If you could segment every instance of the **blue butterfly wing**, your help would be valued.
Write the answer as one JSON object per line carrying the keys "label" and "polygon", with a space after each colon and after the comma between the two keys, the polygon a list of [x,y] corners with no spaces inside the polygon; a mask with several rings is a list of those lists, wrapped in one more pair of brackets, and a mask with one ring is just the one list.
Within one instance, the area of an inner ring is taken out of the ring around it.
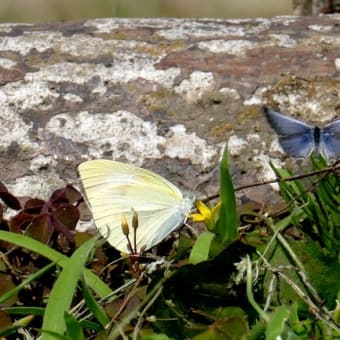
{"label": "blue butterfly wing", "polygon": [[293,157],[302,158],[306,157],[312,153],[316,146],[315,143],[315,135],[316,131],[315,127],[309,125],[303,122],[293,118],[284,115],[269,108],[264,107],[264,111],[267,119],[271,126],[275,131],[278,135],[279,141],[282,147],[286,153]]}
{"label": "blue butterfly wing", "polygon": [[340,156],[340,120],[337,120],[327,125],[321,130],[320,143],[320,151],[322,155],[328,159],[338,159]]}

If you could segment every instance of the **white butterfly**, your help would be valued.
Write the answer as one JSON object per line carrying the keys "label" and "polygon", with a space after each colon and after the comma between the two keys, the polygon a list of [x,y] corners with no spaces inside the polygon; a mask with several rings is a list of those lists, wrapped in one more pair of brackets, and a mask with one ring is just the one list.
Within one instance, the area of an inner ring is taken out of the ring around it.
{"label": "white butterfly", "polygon": [[136,231],[137,249],[134,251],[148,250],[160,242],[174,230],[183,223],[193,207],[194,197],[184,197],[181,191],[171,183],[159,175],[147,170],[120,162],[101,159],[83,162],[78,169],[85,193],[97,227],[99,231],[108,241],[112,246],[121,252],[128,253],[132,251],[129,247],[121,226],[122,216],[126,217],[129,222],[131,236],[132,232],[131,222],[134,210],[138,215],[138,227]]}

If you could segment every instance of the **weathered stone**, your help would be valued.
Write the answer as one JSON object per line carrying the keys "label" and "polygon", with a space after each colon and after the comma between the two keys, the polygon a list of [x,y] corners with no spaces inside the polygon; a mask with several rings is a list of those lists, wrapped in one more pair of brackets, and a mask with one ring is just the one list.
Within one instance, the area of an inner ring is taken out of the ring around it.
{"label": "weathered stone", "polygon": [[[265,121],[261,108],[264,103],[280,108],[307,121],[322,123],[339,116],[340,15],[316,17],[281,17],[270,19],[228,20],[204,19],[104,19],[76,22],[44,24],[0,24],[0,121],[2,128],[0,139],[0,177],[16,195],[45,197],[68,181],[76,181],[76,165],[87,159],[102,157],[125,161],[154,170],[180,185],[182,189],[194,189],[211,174],[213,179],[205,187],[211,194],[218,189],[218,183],[215,175],[223,147],[230,140],[231,167],[236,185],[267,179],[272,175],[268,167],[269,159],[282,165],[283,154],[277,144],[275,136]],[[240,194],[259,202],[271,196],[271,189],[255,189]]]}

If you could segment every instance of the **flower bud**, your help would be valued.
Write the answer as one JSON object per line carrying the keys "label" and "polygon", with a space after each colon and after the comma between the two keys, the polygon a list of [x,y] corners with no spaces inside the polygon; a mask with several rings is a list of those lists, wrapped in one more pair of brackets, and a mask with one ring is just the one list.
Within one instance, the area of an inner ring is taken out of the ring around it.
{"label": "flower bud", "polygon": [[122,215],[121,220],[121,226],[123,234],[127,236],[129,235],[129,227],[127,219],[125,215]]}

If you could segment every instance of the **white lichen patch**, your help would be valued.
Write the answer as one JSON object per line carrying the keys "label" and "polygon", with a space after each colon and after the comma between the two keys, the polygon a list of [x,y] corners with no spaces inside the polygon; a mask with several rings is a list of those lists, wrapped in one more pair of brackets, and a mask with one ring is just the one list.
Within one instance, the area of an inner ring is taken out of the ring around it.
{"label": "white lichen patch", "polygon": [[[48,81],[61,82],[66,81],[78,84],[82,84],[86,82],[93,77],[94,72],[98,72],[97,65],[91,64],[82,64],[64,63],[60,63],[41,68],[39,72],[30,73],[26,74],[25,79],[30,82]],[[101,65],[98,66],[101,68]]]}
{"label": "white lichen patch", "polygon": [[252,134],[248,134],[243,138],[242,138],[236,135],[233,135],[229,138],[228,143],[228,150],[231,156],[242,156],[244,150],[250,146],[252,147],[252,153],[255,155],[259,153],[259,149],[256,148],[256,146],[261,147],[262,150],[265,145],[265,144],[262,140],[261,142],[261,137],[259,134],[255,133],[250,133]]}
{"label": "white lichen patch", "polygon": [[56,170],[57,165],[57,161],[52,156],[36,155],[38,156],[32,159],[30,165],[30,169],[34,174],[33,176],[31,175],[18,178],[10,185],[11,190],[15,195],[20,196],[24,196],[35,197],[43,199],[48,199],[55,190],[62,188],[66,185],[65,180],[61,179],[58,174]]}
{"label": "white lichen patch", "polygon": [[333,30],[334,28],[334,26],[332,25],[320,25],[316,24],[314,25],[310,25],[309,24],[308,29],[319,32],[328,32]]}
{"label": "white lichen patch", "polygon": [[295,23],[299,17],[300,16],[290,16],[286,15],[288,16],[277,16],[270,19],[272,23],[277,23],[281,24],[285,26],[289,26],[291,23]]}
{"label": "white lichen patch", "polygon": [[269,89],[266,87],[259,87],[251,97],[243,101],[243,104],[246,106],[259,105],[263,105],[264,103],[264,96],[265,92]]}
{"label": "white lichen patch", "polygon": [[240,40],[213,40],[200,42],[197,44],[200,49],[208,50],[214,53],[226,53],[236,55],[243,54],[247,51],[254,48],[257,44],[246,40],[242,40],[238,39]]}
{"label": "white lichen patch", "polygon": [[250,143],[258,142],[261,141],[261,138],[259,134],[248,134],[246,137],[247,141]]}
{"label": "white lichen patch", "polygon": [[28,32],[23,35],[15,37],[6,37],[0,40],[0,50],[12,50],[24,55],[29,53],[33,48],[42,53],[48,49],[54,49],[59,53],[84,58],[97,58],[104,55],[112,56],[112,68],[102,64],[84,63],[81,64],[64,62],[55,64],[49,64],[40,67],[40,71],[26,74],[26,81],[40,80],[61,82],[59,81],[69,81],[77,83],[83,83],[92,78],[94,74],[99,75],[105,80],[110,80],[110,82],[120,82],[124,83],[141,78],[159,83],[166,87],[170,87],[174,84],[174,79],[180,75],[180,69],[175,67],[164,70],[157,69],[155,66],[168,52],[162,49],[158,49],[152,44],[143,41],[125,40],[112,40],[84,35],[78,35],[65,37],[60,33],[32,32]]}
{"label": "white lichen patch", "polygon": [[110,33],[115,30],[122,29],[137,29],[140,27],[149,27],[157,29],[160,29],[167,26],[171,21],[171,23],[176,22],[180,22],[181,20],[173,18],[167,18],[166,21],[161,18],[154,18],[142,19],[144,18],[139,19],[137,18],[132,20],[125,18],[114,18],[116,19],[108,18],[103,18],[99,19],[92,19],[84,23],[84,26],[91,27],[91,28],[96,27],[95,33]]}
{"label": "white lichen patch", "polygon": [[58,97],[58,94],[51,91],[49,88],[47,83],[41,79],[30,77],[33,78],[29,82],[23,81],[13,82],[15,83],[9,83],[4,86],[0,88],[0,106],[4,108],[5,107],[10,107],[14,109],[18,112],[28,109],[34,109],[47,110],[51,108],[51,104],[47,104],[47,98],[54,98]]}
{"label": "white lichen patch", "polygon": [[216,87],[216,83],[213,74],[210,72],[206,72],[196,71],[191,73],[189,78],[182,81],[179,85],[174,88],[174,92],[182,96],[188,104],[194,104],[199,102],[205,96],[213,91]]}
{"label": "white lichen patch", "polygon": [[196,133],[187,133],[186,129],[184,125],[179,124],[170,128],[169,137],[167,135],[163,145],[164,147],[164,155],[165,155],[171,158],[190,159],[192,164],[199,164],[204,169],[212,165],[213,160],[219,153],[219,148],[215,146],[208,145],[206,141],[197,136]]}
{"label": "white lichen patch", "polygon": [[[279,168],[284,166],[284,163],[279,159],[274,159],[263,153],[259,154],[261,155],[255,156],[253,160],[259,170],[259,173],[258,178],[263,181],[268,181],[273,180],[277,177],[276,176],[270,165],[270,161],[271,162],[275,165],[274,166]],[[278,191],[279,187],[277,183],[272,183],[271,186],[274,190]]]}
{"label": "white lichen patch", "polygon": [[125,83],[137,80],[141,78],[158,83],[165,87],[170,88],[173,86],[175,80],[180,74],[180,69],[174,67],[164,70],[157,70],[154,65],[154,62],[148,58],[145,58],[140,60],[136,59],[132,60],[128,59],[113,61],[113,66],[109,68],[104,65],[100,64],[85,63],[81,64],[67,63],[62,63],[48,66],[35,73],[28,73],[25,78],[26,79],[31,82],[38,82],[39,80],[59,82],[65,81],[79,84],[83,84],[89,81],[95,75],[100,77],[102,81],[110,81],[110,83]]}
{"label": "white lichen patch", "polygon": [[[84,25],[95,29],[94,33],[110,33],[119,29],[127,29],[136,30],[140,27],[149,27],[157,30],[154,34],[170,39],[184,39],[190,37],[214,37],[224,35],[245,36],[243,35],[251,33],[255,34],[269,27],[270,23],[270,19],[260,18],[251,20],[247,19],[220,19],[214,18],[214,20],[201,18],[199,20],[191,19],[186,19],[168,18],[165,20],[161,18],[135,19],[134,20],[121,18],[109,19],[92,19],[84,23]],[[247,26],[246,22],[256,22],[258,25]]]}
{"label": "white lichen patch", "polygon": [[273,140],[270,143],[269,148],[269,152],[273,153],[277,153],[277,152],[281,154],[285,154],[285,152],[282,148],[279,142],[278,138],[276,134],[272,135],[274,136]]}
{"label": "white lichen patch", "polygon": [[[309,99],[307,102],[305,99],[306,95],[303,90],[301,92],[285,94],[282,93],[274,94],[272,98],[280,106],[287,107],[291,107],[290,112],[283,112],[286,114],[290,114],[293,116],[302,112],[307,113],[306,119],[311,123],[321,123],[329,121],[332,118],[329,113],[325,111],[323,107],[322,102],[317,96]],[[302,117],[299,118],[303,119]]]}
{"label": "white lichen patch", "polygon": [[18,178],[13,182],[7,185],[8,190],[12,193],[17,196],[29,197],[33,197],[43,199],[48,199],[53,192],[53,191],[61,188],[65,186],[65,181],[59,178],[58,174],[50,168],[50,171],[43,174],[40,173],[36,175],[25,176]]}
{"label": "white lichen patch", "polygon": [[61,39],[55,43],[55,47],[62,53],[71,54],[69,55],[93,58],[101,56],[105,54],[113,56],[113,60],[118,59],[123,59],[127,53],[131,53],[130,58],[139,57],[149,58],[153,59],[158,56],[165,56],[165,50],[155,48],[155,46],[144,41],[126,40],[109,40],[95,37],[83,36],[75,36]]}
{"label": "white lichen patch", "polygon": [[67,101],[71,102],[78,103],[82,102],[83,100],[81,97],[71,93],[68,93],[64,94],[63,98]]}
{"label": "white lichen patch", "polygon": [[275,46],[289,48],[295,48],[297,44],[296,40],[292,39],[288,34],[269,34],[268,36],[272,41]]}
{"label": "white lichen patch", "polygon": [[112,153],[113,159],[125,158],[131,162],[141,166],[144,158],[159,158],[161,155],[158,146],[164,142],[164,138],[157,135],[157,129],[156,125],[145,121],[133,114],[127,111],[121,110],[113,113],[104,113],[90,114],[86,112],[81,112],[75,115],[66,113],[57,115],[50,120],[46,126],[46,130],[58,136],[70,139],[75,142],[83,142],[87,144],[89,148],[89,158],[98,158],[102,157],[104,153],[108,154]]}
{"label": "white lichen patch", "polygon": [[225,35],[240,36],[240,37],[245,35],[245,29],[241,26],[226,26],[222,24],[210,24],[210,25],[197,22],[191,22],[186,25],[182,25],[158,31],[157,34],[159,36],[169,40],[175,40],[186,39],[190,37],[201,38],[213,38],[225,36]]}
{"label": "white lichen patch", "polygon": [[243,37],[246,35],[258,33],[268,28],[269,20],[263,19],[257,21],[258,25],[245,25],[246,20],[243,21],[244,25],[235,25],[235,23],[239,23],[239,20],[235,21],[231,20],[220,20],[214,19],[214,22],[208,19],[206,21],[202,19],[198,21],[192,20],[182,20],[177,22],[170,28],[158,31],[157,35],[170,40],[186,39],[191,37],[194,38],[210,38],[215,39],[221,37],[228,36]]}
{"label": "white lichen patch", "polygon": [[15,179],[15,181],[9,184],[8,187],[9,191],[17,196],[22,196],[38,198],[44,199],[48,199],[51,195],[54,190],[59,189],[65,186],[65,181],[60,178],[56,172],[56,168],[57,162],[50,156],[38,155],[32,159],[30,165],[30,170],[35,174],[33,175],[25,176]]}
{"label": "white lichen patch", "polygon": [[315,43],[321,43],[329,45],[333,45],[335,46],[340,44],[340,36],[331,36],[321,35],[319,40],[318,42],[316,38],[315,41]]}
{"label": "white lichen patch", "polygon": [[233,55],[241,55],[245,54],[248,50],[257,49],[255,48],[274,46],[289,48],[292,48],[296,47],[297,41],[293,39],[287,34],[269,34],[267,40],[263,41],[252,41],[239,39],[237,40],[221,40],[223,39],[216,40],[212,40],[200,42],[197,45],[200,49],[207,50],[214,53],[227,53]]}
{"label": "white lichen patch", "polygon": [[[12,31],[14,27],[15,28],[16,28],[18,24],[14,23],[1,23],[0,28],[0,32],[4,33],[8,33]],[[25,27],[29,27],[34,25],[32,24],[24,23],[20,23],[20,26]]]}
{"label": "white lichen patch", "polygon": [[54,160],[52,156],[39,155],[33,159],[32,160],[30,164],[30,170],[31,170],[35,173],[44,171],[49,172],[56,167],[57,163],[56,160]]}
{"label": "white lichen patch", "polygon": [[25,34],[17,36],[12,36],[4,37],[0,39],[0,50],[8,50],[17,52],[23,55],[28,54],[33,48],[39,52],[43,52],[50,48],[54,48],[53,47],[56,41],[60,40],[62,36],[61,33],[56,32],[56,33],[48,32],[50,33],[42,32],[26,32]]}
{"label": "white lichen patch", "polygon": [[339,72],[340,70],[340,58],[336,58],[334,61],[335,67],[337,72]]}
{"label": "white lichen patch", "polygon": [[106,55],[110,55],[115,59],[121,59],[125,57],[127,53],[130,53],[130,59],[136,56],[153,58],[163,56],[167,53],[162,49],[156,48],[155,45],[144,41],[130,40],[122,40],[108,39],[87,35],[64,36],[58,32],[26,32],[25,34],[14,37],[5,37],[0,40],[0,50],[9,50],[18,52],[24,56],[34,49],[41,53],[52,48],[62,54],[67,54],[76,57],[78,56],[83,57],[94,58]]}
{"label": "white lichen patch", "polygon": [[95,27],[96,29],[95,33],[109,33],[119,28],[125,27],[124,22],[127,23],[126,19],[112,20],[112,18],[102,18],[100,19],[92,19],[83,23],[84,27],[91,27],[91,28]]}
{"label": "white lichen patch", "polygon": [[246,140],[236,135],[231,135],[228,141],[228,150],[231,156],[239,156],[241,155],[243,150],[247,147],[248,143]]}
{"label": "white lichen patch", "polygon": [[133,51],[136,47],[136,42],[132,40],[122,42],[114,40],[106,40],[101,38],[85,36],[75,36],[60,40],[58,44],[56,42],[56,46],[61,53],[65,53],[74,56],[78,56],[94,58],[104,54],[108,54],[111,55],[117,52],[131,49]]}
{"label": "white lichen patch", "polygon": [[[28,134],[31,128],[32,128],[32,124],[26,124],[22,118],[13,110],[12,110],[7,107],[0,104],[3,110],[0,110],[1,133],[0,136],[0,148],[6,148],[14,142],[19,144],[21,148],[28,148],[32,150],[32,151],[37,150],[38,146],[36,143],[34,143],[29,139]],[[0,103],[2,98],[0,96]]]}
{"label": "white lichen patch", "polygon": [[86,144],[89,148],[88,153],[89,158],[100,158],[104,155],[112,154],[112,159],[118,159],[122,158],[141,167],[145,158],[154,158],[158,159],[167,156],[173,158],[177,157],[181,159],[190,159],[193,164],[199,164],[204,168],[210,166],[218,151],[217,147],[208,145],[206,141],[200,138],[194,133],[187,133],[184,126],[178,125],[171,128],[169,134],[164,137],[158,135],[156,124],[145,121],[136,115],[127,111],[122,110],[112,113],[104,113],[90,114],[86,112],[81,112],[76,115],[72,114],[60,114],[52,118],[48,123],[46,128],[49,132],[61,137],[68,138],[75,142],[81,142]]}
{"label": "white lichen patch", "polygon": [[93,88],[92,93],[92,94],[102,96],[106,94],[108,89],[107,90],[107,86],[103,80],[101,79],[95,88]]}
{"label": "white lichen patch", "polygon": [[232,88],[224,87],[225,88],[220,88],[218,92],[225,97],[228,97],[230,101],[231,100],[236,101],[240,99],[241,97],[237,90]]}
{"label": "white lichen patch", "polygon": [[0,58],[0,67],[1,67],[9,69],[16,65],[16,62],[12,61],[11,59],[5,58]]}

